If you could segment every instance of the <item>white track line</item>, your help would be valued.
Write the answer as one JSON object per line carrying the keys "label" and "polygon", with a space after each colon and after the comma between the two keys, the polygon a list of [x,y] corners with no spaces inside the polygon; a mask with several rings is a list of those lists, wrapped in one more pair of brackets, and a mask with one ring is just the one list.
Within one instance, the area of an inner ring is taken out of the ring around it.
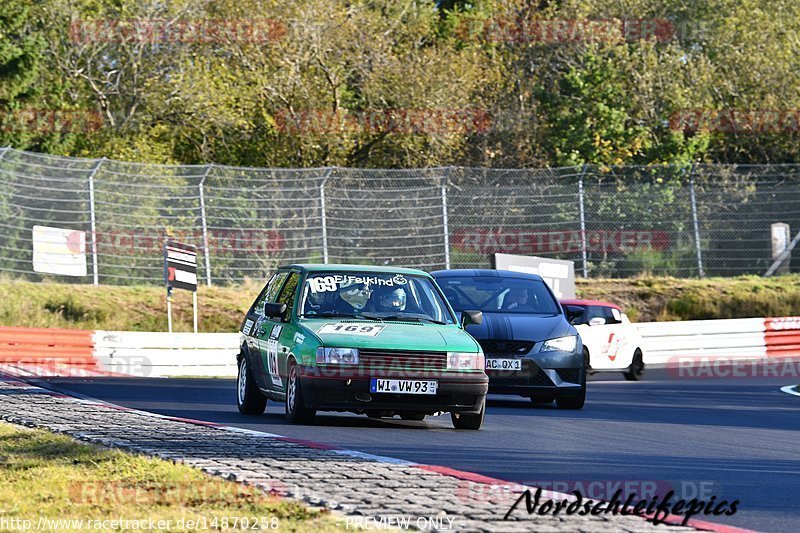
{"label": "white track line", "polygon": [[783,387],[779,390],[788,394],[796,396],[800,396],[800,392],[796,389],[800,389],[800,385],[791,385]]}

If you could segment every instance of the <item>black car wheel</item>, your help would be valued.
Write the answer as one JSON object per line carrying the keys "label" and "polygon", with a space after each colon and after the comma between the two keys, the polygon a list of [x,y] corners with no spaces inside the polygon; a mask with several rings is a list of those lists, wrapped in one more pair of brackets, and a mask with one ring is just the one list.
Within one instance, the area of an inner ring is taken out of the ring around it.
{"label": "black car wheel", "polygon": [[475,430],[479,430],[482,426],[485,416],[486,402],[485,397],[482,402],[480,412],[478,413],[451,413],[451,418],[453,426],[457,429]]}
{"label": "black car wheel", "polygon": [[624,374],[625,379],[629,381],[637,381],[641,380],[644,374],[645,366],[643,360],[643,356],[641,351],[638,348],[634,354],[630,367]]}
{"label": "black car wheel", "polygon": [[287,420],[292,423],[312,423],[317,411],[306,406],[303,396],[297,365],[292,361],[289,368],[289,374],[287,382],[287,387],[285,405],[285,415]]}
{"label": "black car wheel", "polygon": [[265,410],[267,399],[259,390],[254,380],[245,356],[241,354],[237,379],[237,406],[240,413],[251,415],[261,415]]}
{"label": "black car wheel", "polygon": [[556,404],[559,409],[563,409],[576,410],[581,409],[584,407],[586,395],[586,376],[587,372],[584,368],[583,376],[581,382],[581,386],[578,393],[572,396],[560,396],[556,398]]}

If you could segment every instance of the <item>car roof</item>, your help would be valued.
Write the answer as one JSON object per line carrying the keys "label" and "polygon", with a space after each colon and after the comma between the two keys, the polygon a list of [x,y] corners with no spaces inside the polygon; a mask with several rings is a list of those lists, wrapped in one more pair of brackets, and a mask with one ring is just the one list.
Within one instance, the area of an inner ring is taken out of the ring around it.
{"label": "car roof", "polygon": [[505,270],[485,269],[451,269],[449,270],[442,270],[431,272],[431,275],[436,278],[455,277],[465,276],[472,277],[495,277],[544,281],[539,275]]}
{"label": "car roof", "polygon": [[340,270],[357,272],[378,273],[394,273],[410,275],[418,275],[428,277],[429,274],[421,270],[390,266],[376,266],[364,265],[342,264],[291,264],[280,267],[284,269],[291,268],[296,268],[308,272],[327,272]]}
{"label": "car roof", "polygon": [[563,299],[558,301],[563,305],[589,306],[593,306],[608,307],[615,308],[622,311],[621,307],[615,304],[607,302],[595,300],[581,299]]}

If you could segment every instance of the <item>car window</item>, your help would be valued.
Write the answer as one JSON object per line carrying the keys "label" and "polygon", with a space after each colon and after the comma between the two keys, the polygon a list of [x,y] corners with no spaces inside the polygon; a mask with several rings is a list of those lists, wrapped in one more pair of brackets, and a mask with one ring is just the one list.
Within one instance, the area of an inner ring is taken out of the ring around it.
{"label": "car window", "polygon": [[616,324],[621,323],[621,316],[620,312],[616,308],[608,307],[604,307],[604,317],[606,320],[606,324]]}
{"label": "car window", "polygon": [[583,325],[588,324],[588,320],[586,316],[586,306],[574,305],[570,304],[565,306],[565,310],[575,311],[582,310],[583,312],[582,314],[570,320],[570,324],[575,325]]}
{"label": "car window", "polygon": [[277,272],[268,282],[265,289],[258,298],[254,305],[253,312],[259,315],[263,315],[264,311],[264,304],[267,302],[275,302],[276,300],[277,294],[288,274],[287,272]]}
{"label": "car window", "polygon": [[605,308],[598,306],[587,306],[586,311],[583,316],[583,321],[587,324],[594,318],[601,318],[606,319],[606,315]]}
{"label": "car window", "polygon": [[458,311],[467,310],[479,310],[485,312],[498,312],[537,314],[561,314],[559,305],[548,289],[543,281],[534,279],[493,277],[485,276],[440,277],[437,281],[453,307]]}
{"label": "car window", "polygon": [[288,279],[284,285],[277,299],[277,303],[284,303],[287,307],[287,311],[286,315],[288,318],[292,314],[295,297],[300,277],[299,272],[291,272]]}
{"label": "car window", "polygon": [[334,316],[343,317],[361,317],[385,320],[424,320],[452,324],[455,320],[430,278],[420,276],[382,272],[371,273],[342,271],[338,272],[313,273],[309,275],[304,286],[300,315],[304,317]]}

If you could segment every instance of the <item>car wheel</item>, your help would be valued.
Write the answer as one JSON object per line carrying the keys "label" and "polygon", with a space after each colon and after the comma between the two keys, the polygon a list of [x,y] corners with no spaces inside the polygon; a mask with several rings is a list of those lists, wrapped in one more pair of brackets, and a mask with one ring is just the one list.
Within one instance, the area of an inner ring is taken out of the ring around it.
{"label": "car wheel", "polygon": [[586,376],[587,372],[585,369],[581,382],[581,386],[578,393],[573,396],[557,397],[556,402],[557,408],[562,409],[576,410],[581,409],[584,407],[586,395]]}
{"label": "car wheel", "polygon": [[296,363],[292,361],[289,368],[289,374],[287,382],[287,387],[285,405],[285,415],[287,420],[292,423],[312,423],[317,411],[306,406],[305,401],[303,397],[299,374]]}
{"label": "car wheel", "polygon": [[237,380],[237,406],[240,413],[251,415],[261,415],[265,410],[267,399],[259,390],[254,380],[246,358],[243,354],[240,358]]}
{"label": "car wheel", "polygon": [[485,397],[482,402],[480,412],[478,413],[451,413],[451,417],[452,423],[455,429],[478,430],[481,428],[485,417],[486,402]]}
{"label": "car wheel", "polygon": [[405,420],[414,421],[420,421],[424,420],[426,415],[421,413],[401,413],[400,415],[401,419]]}
{"label": "car wheel", "polygon": [[634,354],[630,367],[624,374],[625,379],[629,381],[637,381],[641,380],[644,374],[645,366],[643,360],[643,356],[641,351],[638,348]]}

